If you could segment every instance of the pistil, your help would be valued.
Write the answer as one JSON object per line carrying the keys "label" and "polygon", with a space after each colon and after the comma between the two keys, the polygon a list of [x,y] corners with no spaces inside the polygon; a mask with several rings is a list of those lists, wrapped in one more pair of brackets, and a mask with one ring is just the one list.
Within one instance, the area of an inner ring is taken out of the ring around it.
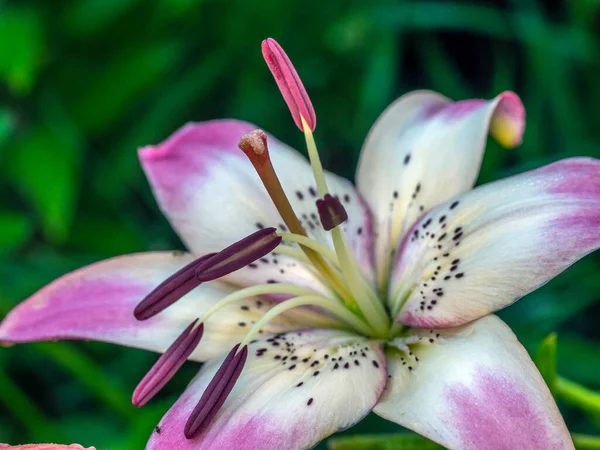
{"label": "pistil", "polygon": [[351,296],[344,298],[348,304],[355,301],[368,321],[382,336],[386,336],[389,330],[390,322],[382,303],[360,271],[349,249],[345,238],[339,225],[347,219],[347,214],[341,203],[331,196],[328,189],[325,175],[313,135],[316,124],[316,116],[309,98],[298,75],[291,62],[281,47],[273,39],[267,39],[263,44],[263,53],[266,62],[277,83],[280,90],[298,127],[304,133],[310,162],[319,195],[322,199],[317,202],[322,224],[326,230],[331,230],[336,254],[345,284],[350,288]]}
{"label": "pistil", "polygon": [[[306,232],[300,223],[284,191],[270,159],[266,134],[261,130],[255,130],[243,135],[240,139],[238,146],[249,158],[280,215],[291,232],[298,235],[307,236]],[[344,285],[340,283],[339,278],[335,272],[317,252],[307,246],[299,245],[312,264],[326,277],[337,294],[343,297],[348,297],[348,292]]]}

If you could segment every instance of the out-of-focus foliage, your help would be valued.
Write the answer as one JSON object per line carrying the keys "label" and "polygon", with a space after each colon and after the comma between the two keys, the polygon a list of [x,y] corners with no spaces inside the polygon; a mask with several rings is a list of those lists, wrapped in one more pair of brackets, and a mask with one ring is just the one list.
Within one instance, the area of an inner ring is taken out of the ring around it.
{"label": "out-of-focus foliage", "polygon": [[[161,140],[185,122],[230,116],[252,121],[300,149],[303,143],[260,56],[260,41],[269,35],[279,40],[292,57],[312,98],[319,117],[317,137],[326,167],[351,177],[363,139],[376,116],[398,95],[417,88],[431,88],[453,98],[490,97],[507,88],[520,94],[527,109],[527,130],[522,148],[507,152],[490,140],[479,183],[575,155],[600,155],[600,50],[598,35],[600,4],[597,0],[538,0],[474,1],[310,0],[295,2],[276,0],[53,0],[0,1],[0,315],[55,277],[94,260],[137,251],[183,247],[158,210],[136,160],[136,147]],[[142,448],[154,425],[198,368],[190,362],[159,398],[139,411],[130,405],[130,393],[156,356],[107,344],[62,342],[18,346],[0,351],[0,442],[71,441],[113,449]],[[600,361],[598,321],[600,314],[600,258],[594,254],[501,314],[531,351],[551,332],[558,332],[558,373],[592,389],[600,389]],[[594,419],[561,402],[568,425],[573,432],[594,433]],[[372,416],[346,433],[387,433],[399,431],[397,426]]]}

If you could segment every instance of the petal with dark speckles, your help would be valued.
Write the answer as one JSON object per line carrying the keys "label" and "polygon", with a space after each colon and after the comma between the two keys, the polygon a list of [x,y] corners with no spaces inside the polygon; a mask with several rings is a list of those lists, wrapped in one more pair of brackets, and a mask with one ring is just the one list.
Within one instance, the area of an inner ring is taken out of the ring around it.
{"label": "petal with dark speckles", "polygon": [[[422,340],[410,345],[411,356],[401,352],[386,351],[390,377],[386,390],[374,412],[385,418],[410,429],[450,449],[481,450],[560,450],[573,449],[571,438],[555,403],[541,376],[525,350],[507,325],[495,316],[490,315],[465,326],[451,329],[414,331],[412,336]],[[407,369],[406,361],[411,361],[412,370]]]}

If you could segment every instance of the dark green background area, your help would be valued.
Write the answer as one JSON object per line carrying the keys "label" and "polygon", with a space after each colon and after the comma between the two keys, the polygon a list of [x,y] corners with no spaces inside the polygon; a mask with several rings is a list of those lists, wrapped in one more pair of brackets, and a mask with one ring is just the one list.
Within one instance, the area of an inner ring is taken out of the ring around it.
{"label": "dark green background area", "polygon": [[[20,301],[62,273],[103,258],[136,251],[183,248],[159,212],[135,156],[137,147],[159,142],[185,122],[230,117],[251,121],[300,149],[303,136],[297,131],[260,54],[260,41],[270,35],[287,49],[304,81],[318,114],[317,139],[325,166],[351,178],[363,139],[378,114],[401,93],[420,88],[434,89],[455,99],[492,97],[504,90],[515,90],[527,108],[527,128],[523,146],[507,152],[490,139],[479,184],[574,155],[600,156],[600,2],[593,0],[461,2],[442,1],[242,0],[147,0],[0,1],[0,317]],[[139,411],[129,404],[132,390],[156,357],[149,353],[98,343],[59,342],[22,345],[0,350],[0,442],[20,443],[46,441],[74,442],[110,449],[141,449],[158,420],[197,370],[198,364],[188,363],[158,398]],[[600,390],[600,257],[596,253],[501,314],[531,351],[549,332],[558,331],[558,372],[591,388]],[[390,433],[400,428],[372,416],[345,433]],[[584,414],[561,405],[571,431],[598,434]]]}

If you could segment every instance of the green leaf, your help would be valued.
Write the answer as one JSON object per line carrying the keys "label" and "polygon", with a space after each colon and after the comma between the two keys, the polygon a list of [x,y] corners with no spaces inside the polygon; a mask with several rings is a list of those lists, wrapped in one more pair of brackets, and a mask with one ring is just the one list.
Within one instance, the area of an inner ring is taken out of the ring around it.
{"label": "green leaf", "polygon": [[0,79],[3,79],[14,93],[21,94],[28,93],[32,86],[40,66],[44,39],[39,17],[34,10],[19,8],[9,8],[0,6]]}
{"label": "green leaf", "polygon": [[545,338],[541,343],[538,348],[534,358],[535,363],[549,388],[554,395],[555,389],[555,383],[557,374],[557,367],[556,350],[557,338],[556,333],[552,333]]}
{"label": "green leaf", "polygon": [[130,395],[119,383],[117,379],[110,377],[104,373],[103,368],[73,345],[67,342],[55,343],[48,342],[46,343],[37,343],[33,345],[40,353],[50,358],[67,370],[73,375],[92,392],[100,401],[104,403],[114,412],[120,415],[122,419],[129,420],[134,420],[136,411],[129,401]]}
{"label": "green leaf", "polygon": [[80,0],[76,2],[72,2],[70,7],[66,11],[63,21],[65,29],[79,37],[90,37],[98,33],[133,8],[141,0],[121,0],[114,2],[103,0]]}
{"label": "green leaf", "polygon": [[560,376],[557,376],[555,386],[556,397],[562,400],[566,403],[588,414],[596,426],[600,426],[600,393],[589,389],[579,384]]}
{"label": "green leaf", "polygon": [[49,128],[41,125],[39,128],[32,130],[10,148],[7,154],[8,160],[8,171],[11,179],[25,198],[40,217],[44,233],[49,240],[56,242],[63,242],[67,237],[73,218],[77,196],[78,180],[77,172],[79,160],[78,149],[68,145]]}
{"label": "green leaf", "polygon": [[89,81],[86,89],[73,107],[72,115],[78,122],[79,126],[85,130],[93,132],[103,132],[112,124],[117,121],[142,99],[149,90],[166,77],[168,73],[180,58],[182,53],[182,42],[168,41],[157,43],[147,43],[142,47],[125,50],[95,77]]}
{"label": "green leaf", "polygon": [[600,437],[596,436],[585,435],[583,434],[573,433],[572,436],[573,442],[577,450],[600,450]]}
{"label": "green leaf", "polygon": [[8,139],[13,131],[15,127],[16,121],[14,116],[8,108],[0,107],[0,148]]}
{"label": "green leaf", "polygon": [[[0,403],[6,407],[6,411],[10,412],[28,431],[31,435],[36,437],[36,439],[50,441],[57,441],[62,440],[63,435],[45,415],[35,402],[2,370],[0,370],[0,385],[3,387],[0,390]],[[5,419],[3,415],[3,424]]]}
{"label": "green leaf", "polygon": [[400,434],[361,435],[355,435],[344,437],[337,437],[331,438],[328,442],[328,448],[332,450],[437,450],[442,448],[437,444],[419,435],[406,433]]}
{"label": "green leaf", "polygon": [[29,240],[33,232],[33,226],[30,219],[24,215],[16,213],[0,212],[0,254],[7,253],[19,247]]}
{"label": "green leaf", "polygon": [[[359,93],[359,102],[354,129],[364,135],[371,125],[382,112],[393,97],[394,84],[397,76],[398,55],[402,42],[395,33],[383,33],[376,38],[368,60],[365,63],[365,72]],[[356,140],[360,142],[359,136],[355,136]]]}
{"label": "green leaf", "polygon": [[[558,57],[591,62],[595,61],[595,41],[592,35],[575,28],[552,26],[548,20],[541,24],[535,14],[520,12],[506,12],[484,5],[453,2],[431,2],[407,2],[390,6],[375,8],[371,13],[378,26],[396,29],[437,30],[451,30],[466,31],[500,39],[515,39],[528,46],[553,53]],[[514,23],[520,23],[521,27],[515,28]]]}
{"label": "green leaf", "polygon": [[[202,59],[202,61],[188,69],[185,73],[176,78],[162,89],[160,95],[152,101],[152,104],[115,146],[114,150],[98,168],[94,182],[100,195],[107,197],[111,201],[116,202],[124,189],[129,189],[134,183],[135,177],[141,177],[141,172],[135,149],[141,146],[159,142],[192,117],[190,110],[208,94],[218,78],[225,70],[228,62],[224,54],[219,50]],[[118,183],[113,182],[118,179]]]}
{"label": "green leaf", "polygon": [[[567,335],[564,332],[561,336],[561,343],[558,349],[558,362],[559,372],[563,375],[569,378],[585,384],[595,389],[600,389],[600,380],[597,374],[600,374],[600,352],[597,351],[600,345],[599,340],[585,339],[573,333]],[[590,320],[596,320],[592,316]]]}

